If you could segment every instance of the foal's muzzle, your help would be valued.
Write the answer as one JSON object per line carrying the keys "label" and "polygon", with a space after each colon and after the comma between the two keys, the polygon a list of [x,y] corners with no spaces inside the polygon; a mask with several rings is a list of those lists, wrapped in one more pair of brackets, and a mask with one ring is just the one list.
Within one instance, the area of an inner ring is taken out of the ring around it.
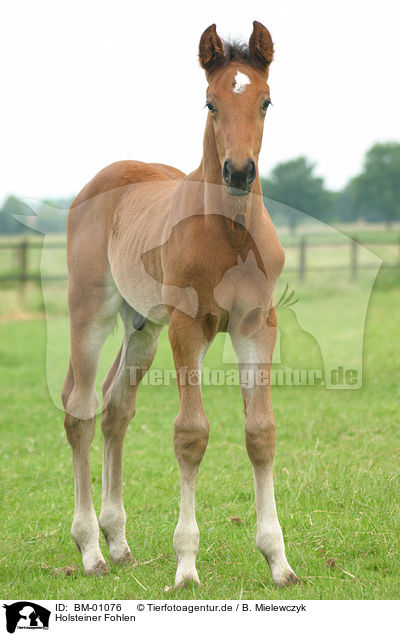
{"label": "foal's muzzle", "polygon": [[256,176],[256,166],[253,159],[249,158],[245,165],[241,169],[237,169],[231,159],[226,159],[223,165],[222,175],[228,193],[233,196],[245,196],[249,194]]}

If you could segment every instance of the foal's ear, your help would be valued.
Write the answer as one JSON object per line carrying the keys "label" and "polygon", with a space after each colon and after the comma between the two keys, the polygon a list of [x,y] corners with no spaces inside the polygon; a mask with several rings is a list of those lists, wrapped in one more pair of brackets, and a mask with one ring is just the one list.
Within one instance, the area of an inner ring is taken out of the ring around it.
{"label": "foal's ear", "polygon": [[268,30],[260,23],[254,20],[253,25],[253,31],[249,41],[249,50],[252,57],[262,69],[267,70],[273,59],[274,49],[271,36]]}
{"label": "foal's ear", "polygon": [[201,37],[199,47],[199,60],[201,65],[208,75],[209,74],[223,63],[225,58],[223,44],[216,31],[216,26],[214,23],[204,31]]}

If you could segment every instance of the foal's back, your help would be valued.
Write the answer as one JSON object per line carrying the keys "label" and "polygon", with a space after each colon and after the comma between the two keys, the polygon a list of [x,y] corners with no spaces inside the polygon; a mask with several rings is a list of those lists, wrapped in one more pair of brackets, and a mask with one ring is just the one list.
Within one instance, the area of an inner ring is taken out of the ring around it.
{"label": "foal's back", "polygon": [[[76,197],[71,206],[68,217],[67,248],[67,258],[70,277],[79,270],[79,263],[84,269],[84,275],[92,274],[94,283],[101,281],[109,270],[109,250],[110,240],[115,237],[119,229],[121,233],[126,232],[126,225],[117,227],[122,214],[130,223],[135,215],[144,214],[150,210],[147,205],[136,206],[129,201],[143,189],[147,193],[158,188],[161,198],[173,193],[178,183],[185,175],[180,171],[170,166],[156,163],[146,163],[133,161],[119,161],[108,166],[95,175]],[[92,258],[93,267],[89,266]],[[114,214],[118,208],[119,214]]]}

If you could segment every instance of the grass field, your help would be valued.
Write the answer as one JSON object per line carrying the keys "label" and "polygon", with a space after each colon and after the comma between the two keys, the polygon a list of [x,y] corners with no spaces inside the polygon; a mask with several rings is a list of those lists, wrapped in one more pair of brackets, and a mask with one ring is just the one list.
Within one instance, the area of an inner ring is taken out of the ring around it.
{"label": "grass field", "polygon": [[[173,421],[178,409],[176,386],[143,386],[139,392],[137,415],[128,432],[124,452],[124,498],[128,517],[127,536],[136,561],[131,566],[111,566],[110,576],[92,579],[85,577],[70,534],[74,503],[71,453],[62,426],[63,417],[50,398],[47,379],[63,377],[68,354],[67,319],[60,310],[49,317],[53,339],[58,342],[58,353],[46,370],[46,324],[41,315],[42,305],[34,287],[26,300],[26,318],[34,314],[37,319],[10,321],[10,298],[18,305],[18,295],[11,287],[0,293],[0,365],[1,369],[0,418],[1,425],[0,592],[1,598],[95,598],[298,599],[398,599],[400,584],[400,551],[399,478],[400,438],[398,413],[400,374],[397,365],[400,315],[399,273],[386,271],[379,274],[369,304],[365,330],[363,387],[359,390],[328,391],[318,386],[274,386],[273,401],[278,428],[275,473],[277,504],[290,562],[303,585],[285,590],[274,588],[266,563],[255,546],[256,521],[251,466],[245,451],[242,408],[238,386],[204,386],[205,408],[211,424],[210,444],[200,469],[197,491],[197,517],[201,535],[198,568],[203,587],[174,591],[175,555],[171,544],[179,507],[179,476],[172,443]],[[101,434],[98,426],[92,450],[92,476],[95,507],[99,513],[101,497]],[[336,293],[357,303],[357,286],[345,282],[335,290],[333,283],[325,287],[327,304]],[[168,369],[173,367],[168,341],[164,332],[154,366]],[[297,360],[309,361],[309,341],[293,334],[291,345]],[[315,294],[312,277],[295,291],[312,311]],[[204,364],[220,369],[223,340],[219,335]],[[106,367],[122,335],[118,331],[108,341],[102,364]],[[102,537],[101,546],[107,560],[106,544]],[[294,326],[288,321],[288,336]]]}

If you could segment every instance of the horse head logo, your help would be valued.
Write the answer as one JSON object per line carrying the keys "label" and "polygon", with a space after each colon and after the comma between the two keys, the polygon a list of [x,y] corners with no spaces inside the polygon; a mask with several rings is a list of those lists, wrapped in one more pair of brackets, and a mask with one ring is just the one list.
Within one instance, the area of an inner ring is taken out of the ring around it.
{"label": "horse head logo", "polygon": [[6,628],[9,634],[13,634],[18,627],[22,627],[25,629],[48,629],[50,616],[51,612],[47,609],[35,603],[28,601],[21,601],[9,605],[5,604],[3,606],[6,611]]}

